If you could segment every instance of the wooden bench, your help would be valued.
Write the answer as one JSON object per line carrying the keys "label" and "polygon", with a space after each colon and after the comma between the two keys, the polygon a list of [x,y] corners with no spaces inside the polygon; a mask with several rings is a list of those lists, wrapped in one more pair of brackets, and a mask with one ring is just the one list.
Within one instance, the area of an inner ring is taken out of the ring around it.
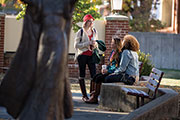
{"label": "wooden bench", "polygon": [[162,78],[164,74],[165,73],[161,71],[156,68],[153,68],[149,76],[150,79],[149,80],[146,86],[148,89],[148,93],[145,92],[141,90],[132,89],[130,88],[122,87],[121,89],[127,93],[129,95],[131,95],[136,96],[136,100],[137,108],[139,107],[139,101],[140,103],[139,99],[141,96],[141,105],[144,105],[144,98],[155,99],[156,97],[156,93],[160,84]]}

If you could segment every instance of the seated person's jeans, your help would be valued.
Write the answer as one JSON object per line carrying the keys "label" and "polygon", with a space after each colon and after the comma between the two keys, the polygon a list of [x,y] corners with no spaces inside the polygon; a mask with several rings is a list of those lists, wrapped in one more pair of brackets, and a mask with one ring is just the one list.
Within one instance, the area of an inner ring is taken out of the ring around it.
{"label": "seated person's jeans", "polygon": [[93,78],[93,82],[97,83],[101,83],[105,81],[105,78],[110,74],[108,73],[105,74],[100,73],[96,74]]}
{"label": "seated person's jeans", "polygon": [[135,78],[130,76],[127,74],[123,73],[119,73],[119,74],[110,75],[106,77],[104,83],[108,83],[119,82],[123,82],[128,85],[133,85],[135,81]]}

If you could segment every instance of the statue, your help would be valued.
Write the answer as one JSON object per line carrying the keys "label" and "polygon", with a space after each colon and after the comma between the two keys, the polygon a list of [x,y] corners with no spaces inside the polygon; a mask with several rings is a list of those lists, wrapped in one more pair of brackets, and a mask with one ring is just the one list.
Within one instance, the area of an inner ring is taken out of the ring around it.
{"label": "statue", "polygon": [[23,31],[20,43],[18,49],[9,69],[3,79],[2,83],[0,87],[0,106],[3,106],[7,108],[7,112],[14,118],[18,118],[20,120],[63,120],[64,118],[68,118],[72,116],[73,109],[72,96],[70,90],[70,85],[68,79],[67,63],[68,47],[71,24],[72,13],[76,0],[21,0],[28,4],[25,15],[24,20]]}

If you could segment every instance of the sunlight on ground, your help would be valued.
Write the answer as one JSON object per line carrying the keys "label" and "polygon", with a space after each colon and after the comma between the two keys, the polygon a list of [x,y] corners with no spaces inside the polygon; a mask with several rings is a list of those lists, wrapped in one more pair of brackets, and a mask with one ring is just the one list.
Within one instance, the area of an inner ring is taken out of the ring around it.
{"label": "sunlight on ground", "polygon": [[162,77],[161,85],[165,85],[174,86],[180,86],[180,78],[179,80],[177,79],[163,78]]}
{"label": "sunlight on ground", "polygon": [[126,115],[130,113],[127,112],[118,112],[106,111],[102,111],[101,109],[101,111],[97,109],[95,111],[89,110],[83,110],[85,109],[81,110],[80,108],[76,108],[76,109],[73,110],[76,111],[81,111],[85,112],[98,113],[96,112],[100,113],[104,113],[117,114]]}
{"label": "sunlight on ground", "polygon": [[[74,93],[81,93],[80,87],[78,83],[74,83],[72,84],[71,82],[71,92]],[[87,93],[89,93],[90,87],[89,81],[86,85],[86,89]]]}
{"label": "sunlight on ground", "polygon": [[80,87],[78,91],[78,89],[76,90],[71,90],[72,93],[81,93],[80,89]]}

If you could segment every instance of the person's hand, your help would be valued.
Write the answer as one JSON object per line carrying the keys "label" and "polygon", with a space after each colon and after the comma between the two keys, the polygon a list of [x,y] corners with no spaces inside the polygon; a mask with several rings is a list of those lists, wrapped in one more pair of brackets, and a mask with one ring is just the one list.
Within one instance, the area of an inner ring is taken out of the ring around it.
{"label": "person's hand", "polygon": [[90,43],[89,50],[91,51],[95,48],[96,44],[96,41],[95,40],[91,40]]}
{"label": "person's hand", "polygon": [[96,41],[95,40],[91,40],[90,42],[91,43],[89,44],[94,46],[96,43]]}
{"label": "person's hand", "polygon": [[108,70],[106,69],[101,69],[101,73],[104,74],[108,72]]}

